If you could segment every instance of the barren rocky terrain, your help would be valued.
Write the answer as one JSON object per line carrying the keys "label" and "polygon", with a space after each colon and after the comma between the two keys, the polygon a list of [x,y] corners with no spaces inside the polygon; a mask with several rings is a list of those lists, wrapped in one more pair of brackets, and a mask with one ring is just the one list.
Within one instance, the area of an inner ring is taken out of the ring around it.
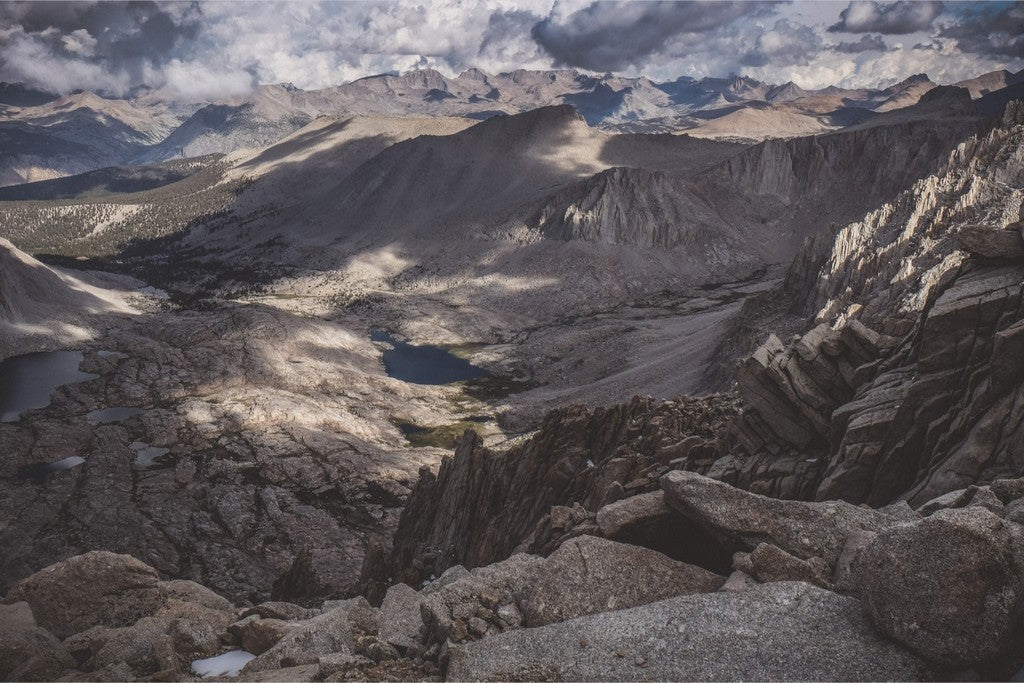
{"label": "barren rocky terrain", "polygon": [[[15,680],[182,680],[240,669],[243,680],[689,680],[732,679],[863,680],[1008,679],[1024,666],[1024,233],[1024,114],[1012,73],[941,88],[918,76],[885,91],[840,94],[871,113],[852,125],[820,121],[838,95],[752,81],[585,84],[570,72],[442,75],[417,72],[360,81],[324,94],[273,86],[225,115],[232,135],[249,135],[238,114],[276,123],[228,149],[203,109],[146,153],[157,158],[227,152],[182,166],[161,166],[140,186],[114,187],[137,175],[124,169],[27,185],[0,203],[0,373],[15,379],[26,353],[73,351],[81,374],[0,425],[0,678]],[[748,103],[700,128],[655,133],[594,109],[614,84],[624,107],[645,87],[697,111],[718,100]],[[402,373],[424,363],[475,369],[470,379],[424,383]],[[435,108],[394,111],[395,92],[452,92]],[[479,100],[492,89],[503,113],[478,122]],[[124,104],[141,129],[155,131],[167,121],[144,117]],[[345,116],[323,116],[327,101],[347,103]],[[732,125],[762,127],[772,135],[735,135]]]}

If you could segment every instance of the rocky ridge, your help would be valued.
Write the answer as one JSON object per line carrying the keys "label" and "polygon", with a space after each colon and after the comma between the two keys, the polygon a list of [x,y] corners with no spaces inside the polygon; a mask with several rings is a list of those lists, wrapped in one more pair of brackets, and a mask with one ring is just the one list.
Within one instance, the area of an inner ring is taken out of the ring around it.
{"label": "rocky ridge", "polygon": [[[692,472],[673,470],[661,477],[658,492],[677,527],[697,526],[723,550],[733,552],[731,566],[719,574],[639,545],[584,534],[567,541],[547,557],[524,553],[469,571],[457,565],[418,589],[399,582],[388,588],[375,607],[362,598],[326,602],[313,609],[281,601],[238,607],[192,581],[162,581],[155,570],[129,556],[97,551],[66,559],[13,585],[0,605],[0,677],[17,680],[68,679],[194,680],[190,662],[233,650],[248,652],[240,680],[486,680],[693,679],[926,680],[966,676],[1007,677],[1020,667],[1024,609],[1024,529],[1018,509],[1024,504],[1024,479],[998,480],[967,497],[944,496],[914,510],[905,504],[877,511],[841,502],[784,502],[749,493]],[[638,513],[631,523],[650,526],[652,518]]]}

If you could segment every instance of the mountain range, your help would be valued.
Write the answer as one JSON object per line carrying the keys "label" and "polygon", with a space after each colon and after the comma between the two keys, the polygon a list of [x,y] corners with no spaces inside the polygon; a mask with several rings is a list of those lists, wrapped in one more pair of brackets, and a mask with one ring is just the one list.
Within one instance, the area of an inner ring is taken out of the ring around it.
{"label": "mountain range", "polygon": [[[14,84],[0,84],[0,186],[54,178],[109,166],[142,164],[261,147],[276,142],[321,116],[459,116],[478,120],[503,113],[516,113],[550,105],[570,104],[592,125],[626,132],[686,132],[695,136],[746,141],[820,133],[863,122],[880,113],[911,106],[936,85],[921,73],[882,89],[802,89],[793,83],[767,84],[748,77],[678,79],[660,84],[643,77],[592,76],[575,71],[516,71],[494,75],[472,68],[452,78],[430,69],[395,75],[370,76],[336,87],[305,91],[288,84],[263,85],[250,95],[222,101],[181,104],[144,91],[128,99],[111,99],[86,91],[59,98]],[[1001,70],[959,83],[974,99],[1023,82],[1024,74]]]}

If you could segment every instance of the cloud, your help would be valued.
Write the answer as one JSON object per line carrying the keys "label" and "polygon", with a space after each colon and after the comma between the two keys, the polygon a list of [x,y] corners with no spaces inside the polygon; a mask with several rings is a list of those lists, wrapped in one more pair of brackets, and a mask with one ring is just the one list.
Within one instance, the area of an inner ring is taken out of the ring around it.
{"label": "cloud", "polygon": [[773,2],[671,2],[660,1],[640,2],[598,1],[563,17],[552,15],[535,25],[532,30],[533,39],[559,64],[598,71],[614,71],[643,64],[650,56],[662,50],[669,39],[680,34],[702,34],[724,27],[742,17],[771,11]]}
{"label": "cloud", "polygon": [[[130,96],[143,86],[175,100],[194,102],[242,96],[260,84],[290,82],[303,89],[329,87],[374,74],[430,67],[451,75],[473,66],[489,72],[570,67],[664,80],[740,73],[772,83],[795,82],[802,87],[888,85],[912,73],[927,72],[935,81],[950,82],[1000,68],[1023,69],[1021,4],[950,5],[938,20],[941,3],[809,2],[635,2],[580,0],[374,0],[360,2],[251,0],[246,2],[0,2],[0,78],[63,94],[82,88],[116,96]],[[903,44],[885,35],[932,27]],[[842,42],[826,39],[830,29],[863,34]]]}
{"label": "cloud", "polygon": [[871,51],[885,51],[889,49],[881,35],[866,34],[861,37],[859,41],[855,42],[841,42],[833,46],[832,49],[839,53],[855,54]]}
{"label": "cloud", "polygon": [[[159,5],[155,2],[138,1],[134,2],[11,2],[0,4],[0,26],[9,27],[0,46],[0,78],[11,81],[22,81],[47,90],[62,92],[74,87],[103,90],[121,96],[130,88],[145,85],[154,68],[166,64],[183,44],[192,41],[199,32],[201,12],[196,5],[175,4]],[[72,74],[81,81],[76,84],[69,78]]]}
{"label": "cloud", "polygon": [[72,54],[84,57],[90,57],[94,56],[98,41],[85,29],[77,29],[66,35],[61,37],[61,41],[66,51]]}
{"label": "cloud", "polygon": [[930,29],[933,21],[943,10],[944,4],[937,0],[901,0],[884,6],[873,0],[853,0],[840,14],[840,21],[829,27],[829,32],[866,33],[879,33],[891,35],[907,34]]}
{"label": "cloud", "polygon": [[805,25],[795,25],[784,19],[779,19],[771,30],[764,31],[757,37],[754,49],[744,55],[741,59],[741,64],[749,66],[764,66],[772,64],[806,65],[822,50],[822,37],[810,27]]}
{"label": "cloud", "polygon": [[1022,58],[1024,54],[1024,2],[1015,2],[1008,6],[982,5],[978,11],[965,15],[959,22],[944,27],[939,33],[943,37],[955,39],[961,51],[976,54]]}

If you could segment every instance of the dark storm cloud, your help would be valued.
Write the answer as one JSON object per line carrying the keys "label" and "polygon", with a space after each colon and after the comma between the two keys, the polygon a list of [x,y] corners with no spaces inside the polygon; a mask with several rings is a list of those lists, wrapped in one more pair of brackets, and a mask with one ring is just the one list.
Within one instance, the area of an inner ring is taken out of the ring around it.
{"label": "dark storm cloud", "polygon": [[573,13],[561,21],[549,17],[537,23],[532,30],[533,39],[560,64],[598,71],[616,71],[641,62],[662,49],[670,38],[680,34],[702,34],[718,29],[744,16],[771,11],[773,2],[736,2],[714,1],[670,2],[633,2],[599,1]]}
{"label": "dark storm cloud", "polygon": [[907,34],[927,30],[931,27],[933,21],[943,10],[944,4],[937,0],[900,0],[891,4],[883,5],[873,0],[854,0],[840,14],[840,21],[827,29],[832,32],[865,33],[879,33],[892,35]]}
{"label": "dark storm cloud", "polygon": [[524,10],[495,11],[489,18],[487,27],[482,36],[479,48],[479,52],[485,52],[492,46],[526,34],[541,18],[534,13]]}
{"label": "dark storm cloud", "polygon": [[24,60],[27,52],[23,43],[30,40],[36,48],[35,57],[43,56],[58,63],[62,60],[75,60],[96,65],[110,73],[124,73],[132,85],[140,84],[148,67],[158,67],[168,61],[180,45],[195,38],[199,32],[201,12],[197,4],[159,5],[153,2],[132,1],[126,2],[11,2],[0,4],[0,26],[21,30],[0,45],[0,70],[17,72],[20,60]]}
{"label": "dark storm cloud", "polygon": [[837,52],[852,54],[856,54],[873,50],[880,51],[886,51],[888,48],[882,37],[878,35],[867,34],[862,36],[859,41],[853,42],[842,42],[831,48]]}
{"label": "dark storm cloud", "polygon": [[798,65],[806,65],[822,50],[822,41],[820,35],[808,25],[793,24],[781,18],[775,24],[773,28],[762,32],[757,38],[754,48],[741,57],[740,64],[747,66],[761,67],[773,64]]}
{"label": "dark storm cloud", "polygon": [[1024,2],[1017,2],[1007,6],[983,5],[976,11],[962,17],[957,23],[943,28],[939,33],[943,37],[956,39],[960,50],[971,53],[995,56],[1024,57]]}

